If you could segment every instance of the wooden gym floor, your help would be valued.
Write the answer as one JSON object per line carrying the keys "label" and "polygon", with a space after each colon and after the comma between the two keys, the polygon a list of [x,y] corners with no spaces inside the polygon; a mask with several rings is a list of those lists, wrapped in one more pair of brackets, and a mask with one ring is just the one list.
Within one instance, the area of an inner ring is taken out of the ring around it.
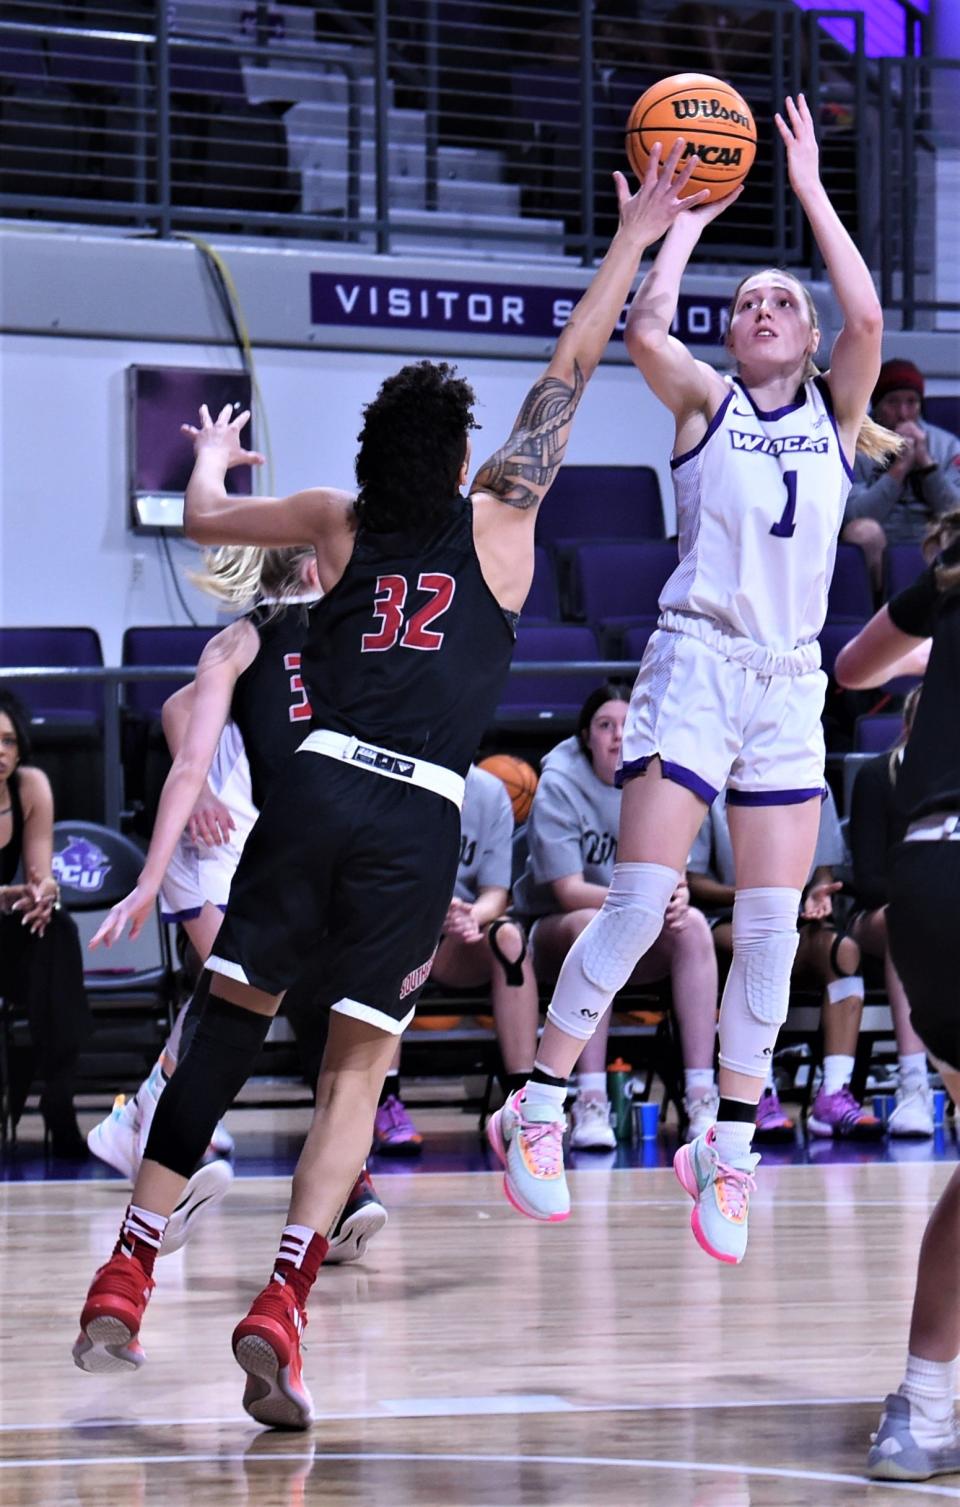
{"label": "wooden gym floor", "polygon": [[5,1507],[234,1503],[270,1507],[318,1504],[412,1507],[840,1507],[960,1499],[960,1476],[914,1486],[870,1485],[861,1472],[882,1396],[900,1380],[917,1249],[928,1210],[953,1168],[952,1142],[944,1160],[761,1165],[747,1261],[735,1270],[706,1258],[688,1231],[689,1202],[666,1167],[603,1167],[571,1174],[575,1215],[562,1227],[538,1227],[509,1209],[493,1171],[430,1173],[412,1167],[378,1181],[391,1218],[361,1264],[323,1270],[312,1300],[305,1366],[319,1418],[311,1435],[263,1433],[240,1409],[242,1378],[230,1355],[230,1330],[269,1271],[286,1204],[287,1177],[242,1176],[187,1249],[163,1261],[142,1336],[150,1359],[140,1373],[98,1379],[75,1370],[69,1353],[86,1284],[113,1241],[125,1191],[119,1180],[8,1180],[0,1185],[0,1497]]}

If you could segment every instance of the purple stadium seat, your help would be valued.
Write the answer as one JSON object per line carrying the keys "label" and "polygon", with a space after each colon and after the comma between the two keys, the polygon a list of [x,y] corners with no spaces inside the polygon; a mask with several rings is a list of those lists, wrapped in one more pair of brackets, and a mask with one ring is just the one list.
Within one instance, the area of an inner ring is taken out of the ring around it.
{"label": "purple stadium seat", "polygon": [[854,730],[854,752],[880,753],[890,749],[901,732],[902,718],[896,714],[882,714],[871,716],[862,716],[857,719]]}
{"label": "purple stadium seat", "polygon": [[538,544],[535,548],[534,572],[532,584],[522,612],[524,622],[534,619],[545,619],[558,622],[560,616],[558,592],[553,562],[548,551]]}
{"label": "purple stadium seat", "polygon": [[839,544],[837,551],[835,569],[828,596],[827,620],[832,622],[856,620],[862,623],[873,615],[873,595],[863,551],[857,546],[850,544]]}
{"label": "purple stadium seat", "polygon": [[649,621],[642,623],[638,623],[629,628],[623,633],[620,649],[620,656],[627,661],[641,661],[650,637],[655,629],[656,625],[655,621]]}
{"label": "purple stadium seat", "polygon": [[[511,675],[498,710],[500,716],[530,718],[575,717],[587,695],[603,680],[594,672],[571,671],[562,675]],[[591,629],[583,626],[559,624],[525,626],[520,623],[514,660],[555,661],[595,660],[601,658],[595,636]]]}
{"label": "purple stadium seat", "polygon": [[[195,627],[172,627],[164,626],[128,628],[123,636],[122,662],[124,666],[175,665],[195,666],[206,643],[220,630],[218,625]],[[168,680],[150,680],[127,682],[124,688],[124,701],[127,709],[150,719],[159,718],[164,700],[188,681],[188,677]]]}
{"label": "purple stadium seat", "polygon": [[889,545],[887,552],[887,596],[893,597],[913,583],[924,568],[925,563],[918,543],[905,543]]}
{"label": "purple stadium seat", "polygon": [[822,669],[832,677],[836,659],[841,649],[854,638],[864,625],[863,622],[854,621],[826,622],[819,637]]}
{"label": "purple stadium seat", "polygon": [[33,720],[93,727],[102,720],[104,703],[102,681],[17,681],[16,675],[2,673],[18,666],[43,667],[67,666],[98,667],[104,664],[99,636],[94,629],[86,627],[13,627],[0,629],[0,677],[11,685],[30,710]]}
{"label": "purple stadium seat", "polygon": [[570,549],[582,541],[605,539],[664,539],[664,525],[658,477],[652,468],[644,466],[563,466],[538,513],[536,532],[537,541],[559,550]]}
{"label": "purple stadium seat", "polygon": [[584,616],[593,623],[610,623],[616,619],[657,618],[658,598],[665,582],[677,565],[677,548],[674,542],[650,540],[636,543],[580,545],[575,560],[578,605]]}

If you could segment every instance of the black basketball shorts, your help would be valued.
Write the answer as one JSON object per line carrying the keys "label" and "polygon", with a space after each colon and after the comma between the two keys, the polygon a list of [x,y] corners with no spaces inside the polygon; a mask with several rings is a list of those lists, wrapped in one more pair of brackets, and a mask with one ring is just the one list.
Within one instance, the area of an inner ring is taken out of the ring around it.
{"label": "black basketball shorts", "polygon": [[407,1027],[427,977],[453,891],[459,858],[460,814],[456,804],[444,796],[323,755],[299,751],[282,768],[248,839],[232,884],[227,911],[207,967],[275,995],[285,991],[300,979],[305,961],[321,953],[323,977],[317,979],[317,994],[333,1002],[331,1008],[398,1035]]}
{"label": "black basketball shorts", "polygon": [[957,925],[957,898],[960,893],[960,841],[904,841],[893,849],[889,858],[889,902],[887,919],[890,953],[909,1000],[912,1025],[930,1053],[949,1067],[960,1072],[960,1014],[956,1000],[957,980],[960,975],[960,930]]}

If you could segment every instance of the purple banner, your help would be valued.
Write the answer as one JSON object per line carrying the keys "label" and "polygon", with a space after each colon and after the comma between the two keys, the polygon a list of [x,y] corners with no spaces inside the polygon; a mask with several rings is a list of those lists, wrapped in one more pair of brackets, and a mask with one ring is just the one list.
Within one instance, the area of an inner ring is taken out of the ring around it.
{"label": "purple banner", "polygon": [[[311,322],[316,325],[361,328],[520,336],[554,339],[564,326],[583,290],[522,284],[468,282],[457,279],[428,279],[315,272],[310,274]],[[685,341],[722,345],[728,298],[716,295],[681,295],[672,330]],[[625,322],[626,307],[615,332],[621,336]]]}

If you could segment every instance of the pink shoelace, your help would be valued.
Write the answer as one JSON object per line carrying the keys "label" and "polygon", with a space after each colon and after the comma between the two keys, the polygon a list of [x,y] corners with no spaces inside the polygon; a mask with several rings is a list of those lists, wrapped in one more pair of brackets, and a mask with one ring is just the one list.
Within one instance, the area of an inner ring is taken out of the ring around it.
{"label": "pink shoelace", "polygon": [[562,1120],[544,1122],[527,1120],[520,1109],[519,1133],[523,1136],[536,1176],[545,1177],[556,1176],[563,1168],[562,1144],[564,1124]]}
{"label": "pink shoelace", "polygon": [[731,1218],[738,1219],[744,1215],[749,1205],[749,1195],[756,1191],[756,1179],[751,1173],[718,1160],[716,1167],[716,1180],[724,1183],[723,1201]]}

